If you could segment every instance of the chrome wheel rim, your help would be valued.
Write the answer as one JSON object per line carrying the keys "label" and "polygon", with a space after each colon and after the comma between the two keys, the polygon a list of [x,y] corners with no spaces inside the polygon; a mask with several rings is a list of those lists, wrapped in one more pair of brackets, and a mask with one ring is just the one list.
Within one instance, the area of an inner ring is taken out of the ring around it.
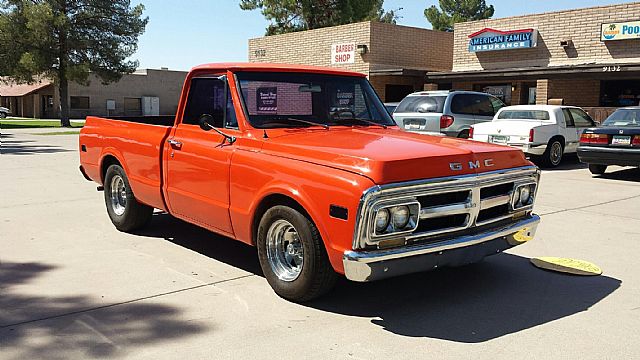
{"label": "chrome wheel rim", "polygon": [[114,175],[111,180],[110,189],[110,196],[112,209],[117,216],[122,216],[124,213],[126,208],[127,198],[126,189],[125,185],[124,180],[120,175]]}
{"label": "chrome wheel rim", "polygon": [[560,143],[556,142],[553,142],[550,154],[550,159],[552,163],[552,164],[557,165],[561,162],[562,154],[562,147]]}
{"label": "chrome wheel rim", "polygon": [[267,258],[270,266],[273,272],[280,280],[289,282],[297,279],[302,271],[304,259],[304,251],[302,242],[296,229],[291,223],[283,219],[281,219],[272,223],[267,232],[266,241]]}

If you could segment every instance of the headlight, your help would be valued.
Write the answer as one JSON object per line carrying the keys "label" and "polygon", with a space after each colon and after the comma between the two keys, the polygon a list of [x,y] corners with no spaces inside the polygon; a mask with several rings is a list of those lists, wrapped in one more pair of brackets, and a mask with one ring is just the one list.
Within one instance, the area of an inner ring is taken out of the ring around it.
{"label": "headlight", "polygon": [[528,204],[529,200],[530,200],[531,190],[530,186],[524,186],[522,187],[521,187],[519,192],[520,196],[520,202],[523,204]]}
{"label": "headlight", "polygon": [[513,209],[516,210],[523,207],[531,205],[533,202],[533,195],[535,191],[535,184],[528,184],[524,185],[520,185],[515,188],[513,195]]}
{"label": "headlight", "polygon": [[389,217],[390,219],[389,210],[385,208],[377,211],[375,221],[375,225],[376,233],[381,233],[385,231],[389,224]]}
{"label": "headlight", "polygon": [[392,224],[395,229],[400,230],[404,229],[407,225],[410,219],[410,212],[408,206],[398,206],[390,209],[392,220]]}
{"label": "headlight", "polygon": [[404,233],[413,231],[417,226],[419,220],[420,206],[419,202],[415,201],[416,202],[407,203],[400,205],[390,204],[376,209],[373,221],[373,227],[372,231],[374,236],[383,236],[392,235],[398,233]]}

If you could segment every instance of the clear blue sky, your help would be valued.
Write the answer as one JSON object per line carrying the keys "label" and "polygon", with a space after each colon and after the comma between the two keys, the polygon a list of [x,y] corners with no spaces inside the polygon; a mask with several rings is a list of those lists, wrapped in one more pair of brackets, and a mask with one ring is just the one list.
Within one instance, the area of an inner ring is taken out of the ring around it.
{"label": "clear blue sky", "polygon": [[[145,34],[140,38],[138,53],[132,57],[140,61],[140,68],[153,68],[168,67],[174,70],[187,70],[198,64],[210,62],[237,61],[247,61],[247,39],[262,36],[267,24],[259,11],[243,11],[238,7],[239,0],[185,0],[177,1],[155,0],[142,0],[146,8],[145,14],[150,18]],[[509,0],[486,0],[496,8],[494,18],[575,8],[630,2],[621,0]],[[432,27],[422,15],[425,8],[438,3],[438,0],[385,0],[384,5],[386,9],[404,8],[400,12],[401,18],[397,23],[403,25],[428,28]]]}

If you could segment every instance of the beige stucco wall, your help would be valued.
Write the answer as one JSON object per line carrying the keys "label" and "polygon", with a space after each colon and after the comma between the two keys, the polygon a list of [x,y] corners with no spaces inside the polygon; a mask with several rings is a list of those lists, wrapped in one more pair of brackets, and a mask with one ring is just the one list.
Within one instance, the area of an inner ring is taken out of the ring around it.
{"label": "beige stucco wall", "polygon": [[[124,75],[120,81],[105,85],[96,77],[92,75],[89,86],[83,86],[76,83],[69,83],[69,96],[88,96],[90,100],[90,109],[84,110],[71,110],[69,115],[73,118],[82,118],[88,115],[101,116],[107,116],[106,102],[110,99],[116,100],[116,111],[111,111],[109,115],[114,116],[124,115],[124,98],[140,98],[146,96],[159,97],[160,115],[170,115],[176,112],[181,91],[187,72],[177,71],[148,69],[135,74]],[[57,89],[54,100],[54,108],[59,110],[59,96]]]}
{"label": "beige stucco wall", "polygon": [[[607,23],[640,20],[640,2],[530,15],[455,24],[454,39],[453,71],[461,71],[540,66],[553,66],[587,64],[640,63],[640,40],[600,41],[601,23]],[[468,51],[468,35],[487,27],[499,30],[513,30],[533,27],[539,31],[537,48],[472,53]],[[560,45],[560,40],[572,39],[573,46],[565,49]]]}

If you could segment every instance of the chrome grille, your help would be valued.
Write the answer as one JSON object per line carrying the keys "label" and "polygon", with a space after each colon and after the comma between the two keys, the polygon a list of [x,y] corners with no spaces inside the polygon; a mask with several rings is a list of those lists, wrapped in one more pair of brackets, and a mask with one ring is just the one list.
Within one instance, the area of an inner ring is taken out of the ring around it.
{"label": "chrome grille", "polygon": [[[388,239],[396,240],[403,237],[406,242],[429,241],[430,237],[440,239],[444,234],[458,232],[503,221],[525,213],[531,213],[532,205],[514,211],[512,204],[512,197],[515,187],[524,184],[538,184],[539,172],[536,167],[525,167],[480,174],[412,182],[375,187],[364,194],[362,199],[354,237],[354,248],[364,248],[377,245],[381,241]],[[417,200],[420,204],[419,220],[417,228],[412,233],[392,234],[382,237],[372,237],[369,229],[375,215],[369,210],[377,204],[397,201]]]}

